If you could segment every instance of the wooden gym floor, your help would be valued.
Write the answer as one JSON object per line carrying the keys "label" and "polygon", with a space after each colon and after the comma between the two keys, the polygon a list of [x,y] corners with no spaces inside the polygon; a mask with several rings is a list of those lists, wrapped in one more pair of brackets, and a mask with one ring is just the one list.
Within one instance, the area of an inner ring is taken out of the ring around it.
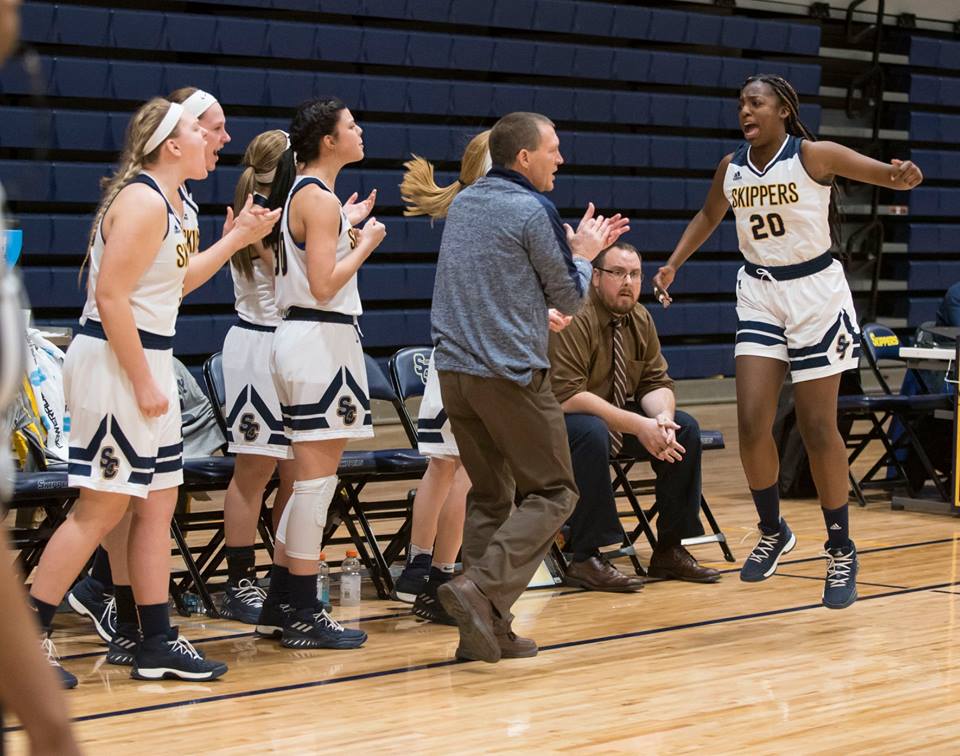
{"label": "wooden gym floor", "polygon": [[[724,563],[715,544],[696,548],[697,558],[727,571],[718,585],[653,582],[637,595],[591,593],[561,588],[528,591],[517,603],[515,629],[538,640],[540,656],[491,664],[454,662],[457,630],[418,622],[401,603],[368,599],[351,617],[335,607],[335,614],[348,622],[360,622],[371,638],[361,650],[294,652],[254,637],[248,625],[196,617],[182,622],[183,631],[212,657],[229,662],[229,674],[212,684],[131,681],[127,669],[105,665],[102,646],[81,618],[59,614],[56,640],[66,666],[80,678],[80,688],[66,693],[80,742],[88,753],[238,754],[265,753],[297,754],[341,751],[431,753],[565,751],[608,753],[764,753],[957,751],[960,731],[960,584],[957,574],[959,522],[947,516],[890,511],[886,502],[851,511],[852,532],[861,553],[860,600],[846,611],[821,608],[823,523],[815,501],[785,501],[783,511],[798,536],[798,545],[771,580],[751,586],[740,582],[735,571],[755,541],[753,511],[738,462],[734,405],[693,408],[703,427],[724,430],[728,449],[704,456],[705,491],[738,559],[737,566]],[[11,753],[25,753],[23,734],[7,732]]]}

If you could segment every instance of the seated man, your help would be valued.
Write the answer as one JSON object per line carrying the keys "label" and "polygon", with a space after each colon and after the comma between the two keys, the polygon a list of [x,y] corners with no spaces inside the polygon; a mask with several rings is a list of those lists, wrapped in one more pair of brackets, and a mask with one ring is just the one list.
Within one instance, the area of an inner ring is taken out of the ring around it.
{"label": "seated man", "polygon": [[603,557],[601,547],[623,542],[610,476],[609,455],[620,451],[649,460],[656,475],[658,545],[650,561],[650,576],[702,582],[717,582],[720,572],[700,565],[681,544],[681,538],[704,533],[699,521],[701,494],[701,462],[700,429],[694,417],[676,410],[673,388],[651,316],[638,301],[641,285],[641,254],[630,244],[616,243],[594,259],[591,290],[581,310],[563,331],[550,334],[551,383],[564,411],[576,481],[581,497],[569,522],[569,547],[574,557],[565,577],[568,584],[593,590],[637,591],[644,580],[623,574]]}

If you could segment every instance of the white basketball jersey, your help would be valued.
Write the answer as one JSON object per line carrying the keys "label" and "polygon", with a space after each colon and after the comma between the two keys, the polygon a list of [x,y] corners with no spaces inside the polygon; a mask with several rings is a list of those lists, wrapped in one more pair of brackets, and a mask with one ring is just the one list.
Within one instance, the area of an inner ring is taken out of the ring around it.
{"label": "white basketball jersey", "polygon": [[[276,255],[275,301],[278,309],[282,314],[292,307],[300,307],[357,316],[363,313],[358,291],[356,273],[331,299],[322,302],[314,297],[310,290],[307,273],[305,248],[294,240],[289,228],[289,208],[294,195],[304,187],[313,184],[330,191],[319,178],[311,176],[299,176],[295,181],[287,198],[280,221],[281,225],[280,243]],[[341,207],[340,216],[340,231],[336,251],[336,259],[340,260],[356,247],[359,232],[352,228]]]}
{"label": "white basketball jersey", "polygon": [[[247,277],[233,265],[230,266],[234,289],[237,315],[246,322],[269,327],[276,327],[282,321],[275,302],[274,283],[274,271],[264,260],[258,257],[251,260],[252,266],[252,277]],[[254,193],[254,203],[262,207],[266,207],[267,198],[260,194]]]}
{"label": "white basketball jersey", "polygon": [[802,139],[788,134],[779,150],[763,171],[751,163],[749,145],[745,143],[738,148],[727,168],[723,186],[724,193],[734,211],[740,250],[748,261],[757,265],[771,267],[798,264],[819,256],[830,249],[831,243],[828,215],[831,187],[813,181],[802,164],[800,149]]}
{"label": "white basketball jersey", "polygon": [[186,184],[179,186],[178,191],[182,200],[184,213],[183,214],[183,229],[186,240],[190,256],[197,254],[200,249],[199,214],[198,207],[192,196]]}
{"label": "white basketball jersey", "polygon": [[[189,258],[188,244],[183,231],[182,220],[169,203],[155,179],[145,172],[140,174],[129,183],[145,183],[163,196],[167,209],[167,232],[158,251],[151,264],[140,278],[130,297],[130,301],[137,328],[157,335],[173,336]],[[80,320],[83,325],[88,319],[101,320],[96,303],[95,293],[105,244],[102,236],[102,219],[90,252],[86,302]]]}

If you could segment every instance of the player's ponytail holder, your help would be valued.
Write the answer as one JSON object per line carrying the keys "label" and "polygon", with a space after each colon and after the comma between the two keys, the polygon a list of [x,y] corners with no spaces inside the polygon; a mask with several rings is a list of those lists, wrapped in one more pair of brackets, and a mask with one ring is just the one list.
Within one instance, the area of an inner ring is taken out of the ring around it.
{"label": "player's ponytail holder", "polygon": [[174,130],[182,117],[184,110],[182,105],[175,103],[171,103],[165,115],[147,141],[144,148],[144,155],[148,155],[154,151]]}

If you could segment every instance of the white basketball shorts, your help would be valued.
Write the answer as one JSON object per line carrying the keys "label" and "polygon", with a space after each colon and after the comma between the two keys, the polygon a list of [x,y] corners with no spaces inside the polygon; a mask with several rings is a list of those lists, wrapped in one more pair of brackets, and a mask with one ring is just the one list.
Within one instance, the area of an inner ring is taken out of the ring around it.
{"label": "white basketball shorts", "polygon": [[149,368],[158,386],[165,391],[169,402],[168,411],[160,418],[147,418],[140,411],[132,385],[107,340],[82,334],[75,337],[68,349],[64,365],[64,384],[66,400],[71,416],[69,459],[69,485],[94,490],[144,497],[151,491],[176,487],[183,483],[181,419],[179,398],[170,349],[144,349]]}
{"label": "white basketball shorts", "polygon": [[827,268],[819,272],[790,280],[775,280],[771,277],[755,278],[741,268],[737,281],[737,307],[738,325],[735,356],[751,355],[772,358],[788,363],[793,383],[826,377],[857,367],[860,354],[860,333],[851,293],[840,262],[835,260]]}
{"label": "white basketball shorts", "polygon": [[259,455],[282,459],[293,459],[289,440],[284,433],[279,400],[270,367],[275,329],[241,321],[229,330],[224,342],[222,360],[226,400],[225,412],[226,416],[228,449],[231,453]]}
{"label": "white basketball shorts", "polygon": [[295,320],[284,320],[275,332],[271,366],[280,405],[285,435],[293,442],[348,438],[369,438],[374,436],[364,358],[357,330],[352,324]]}
{"label": "white basketball shorts", "polygon": [[459,451],[452,430],[450,421],[443,407],[439,381],[435,366],[433,353],[431,353],[427,369],[426,384],[420,406],[417,424],[418,450],[422,455],[430,457],[459,457]]}

